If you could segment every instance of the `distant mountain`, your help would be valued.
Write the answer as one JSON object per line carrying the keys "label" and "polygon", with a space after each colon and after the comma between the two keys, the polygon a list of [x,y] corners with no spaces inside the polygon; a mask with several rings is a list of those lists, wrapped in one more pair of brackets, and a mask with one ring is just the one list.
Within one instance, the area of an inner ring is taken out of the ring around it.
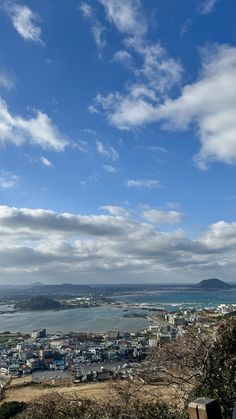
{"label": "distant mountain", "polygon": [[60,302],[50,298],[41,296],[36,296],[32,298],[25,301],[22,301],[15,304],[14,308],[15,310],[24,311],[31,311],[46,310],[59,309],[61,308],[61,304]]}
{"label": "distant mountain", "polygon": [[15,286],[3,286],[5,287],[0,286],[0,298],[9,297],[23,299],[28,297],[29,298],[33,296],[47,296],[59,298],[72,296],[80,294],[85,295],[89,294],[91,292],[91,288],[86,285],[82,285],[66,283],[62,284],[50,284],[34,283],[34,284],[19,286],[13,285]]}
{"label": "distant mountain", "polygon": [[232,287],[227,283],[223,281],[216,278],[212,278],[210,279],[203,280],[196,285],[196,287],[206,291],[224,290],[229,289]]}
{"label": "distant mountain", "polygon": [[29,284],[31,285],[26,285],[26,287],[30,288],[33,287],[37,287],[45,285],[44,284],[40,282],[35,282],[33,283]]}

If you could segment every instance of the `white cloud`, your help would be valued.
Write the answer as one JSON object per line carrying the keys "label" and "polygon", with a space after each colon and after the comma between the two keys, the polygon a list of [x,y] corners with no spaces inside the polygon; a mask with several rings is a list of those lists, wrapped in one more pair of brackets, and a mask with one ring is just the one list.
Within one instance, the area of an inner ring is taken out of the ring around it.
{"label": "white cloud", "polygon": [[0,87],[3,87],[8,90],[12,90],[15,86],[14,78],[11,73],[10,73],[5,69],[1,68],[3,69],[0,69]]}
{"label": "white cloud", "polygon": [[151,151],[165,153],[167,153],[167,151],[164,147],[160,146],[158,146],[152,145],[154,146],[150,146],[149,149]]}
{"label": "white cloud", "polygon": [[120,50],[116,52],[113,57],[113,61],[116,62],[120,63],[128,67],[131,67],[133,63],[133,59],[130,53],[124,50]]}
{"label": "white cloud", "polygon": [[207,14],[212,12],[213,11],[216,4],[219,0],[203,0],[200,4],[199,9],[199,13],[202,14]]}
{"label": "white cloud", "polygon": [[137,77],[144,76],[147,81],[149,82],[149,86],[155,90],[161,93],[169,91],[173,86],[180,83],[182,77],[183,69],[180,62],[168,56],[167,52],[160,43],[151,44],[149,43],[138,43],[130,39],[128,43],[143,59],[143,63],[142,67],[136,70]]}
{"label": "white cloud", "polygon": [[19,146],[26,142],[39,146],[44,149],[51,149],[57,151],[62,151],[68,143],[65,137],[62,136],[56,126],[52,122],[48,115],[40,111],[36,111],[35,116],[27,119],[20,116],[11,114],[5,101],[0,98],[0,144],[4,145],[8,143],[11,143]]}
{"label": "white cloud", "polygon": [[193,19],[192,18],[188,18],[181,27],[180,30],[180,36],[184,36],[190,29],[192,25],[193,21]]}
{"label": "white cloud", "polygon": [[144,17],[143,12],[141,9],[141,2],[138,0],[98,0],[105,8],[108,20],[115,25],[118,30],[122,33],[132,35],[140,36],[144,35],[147,30],[147,23]]}
{"label": "white cloud", "polygon": [[108,165],[103,165],[104,170],[110,173],[116,173],[117,171],[117,170],[114,166]]}
{"label": "white cloud", "polygon": [[121,217],[128,217],[129,213],[125,208],[117,206],[105,205],[107,206],[103,206],[100,208],[106,211],[110,214],[114,216]]}
{"label": "white cloud", "polygon": [[236,222],[231,223],[223,221],[213,224],[196,239],[191,239],[180,229],[167,232],[162,231],[151,222],[144,223],[131,220],[127,211],[122,207],[109,205],[102,208],[112,215],[86,215],[62,213],[41,209],[17,208],[0,206],[0,280],[21,278],[25,280],[40,278],[47,280],[55,279],[59,282],[63,282],[66,274],[68,282],[82,275],[83,280],[98,282],[102,279],[119,282],[121,277],[133,281],[140,280],[153,281],[158,277],[162,281],[166,279],[173,280],[185,280],[217,275],[234,278],[236,271]]}
{"label": "white cloud", "polygon": [[84,18],[88,19],[91,23],[91,29],[94,40],[95,43],[98,49],[103,49],[106,45],[106,41],[104,37],[105,29],[105,28],[99,21],[96,16],[96,14],[90,5],[86,3],[81,3],[80,7],[79,7],[81,11]]}
{"label": "white cloud", "polygon": [[175,86],[180,84],[183,72],[183,68],[179,62],[168,56],[167,52],[159,43],[155,44],[150,44],[132,39],[126,41],[128,47],[135,51],[142,59],[142,65],[137,68],[133,67],[134,76],[136,81],[127,83],[125,93],[115,92],[111,93],[106,96],[98,94],[94,100],[93,104],[89,109],[93,112],[105,112],[110,123],[120,129],[127,130],[144,125],[145,123],[157,121],[157,109],[161,99],[166,97],[167,93]]}
{"label": "white cloud", "polygon": [[171,225],[178,224],[182,222],[185,215],[181,213],[176,211],[166,211],[153,209],[149,209],[144,211],[143,210],[142,216],[148,221],[154,224],[160,224],[160,225],[164,224]]}
{"label": "white cloud", "polygon": [[206,168],[208,162],[217,161],[231,164],[236,163],[236,98],[234,94],[236,87],[236,48],[222,44],[222,46],[210,47],[203,52],[203,58],[202,71],[198,80],[194,83],[183,88],[181,96],[175,100],[168,100],[161,106],[157,110],[157,119],[165,119],[167,122],[166,128],[174,130],[187,130],[193,123],[197,128],[197,136],[199,136],[201,143],[201,148],[199,154],[194,158],[200,168]]}
{"label": "white cloud", "polygon": [[157,111],[154,105],[147,100],[153,93],[147,89],[140,91],[138,97],[136,90],[131,87],[127,95],[123,95],[117,92],[111,93],[107,96],[97,95],[94,101],[95,106],[89,108],[90,111],[97,112],[99,108],[106,112],[109,123],[122,130],[129,130],[143,125],[148,122],[155,122],[157,119]]}
{"label": "white cloud", "polygon": [[49,167],[53,167],[53,163],[48,159],[46,157],[42,156],[40,159],[41,164],[44,166]]}
{"label": "white cloud", "polygon": [[92,27],[92,31],[94,39],[96,46],[100,49],[104,48],[106,45],[106,39],[105,41],[103,34],[104,36],[105,28],[98,22],[96,22]]}
{"label": "white cloud", "polygon": [[117,151],[116,151],[114,147],[105,146],[101,141],[96,141],[96,146],[98,154],[99,154],[105,157],[114,161],[118,159],[119,159],[119,155]]}
{"label": "white cloud", "polygon": [[89,151],[87,142],[83,140],[78,140],[72,144],[72,148],[78,149],[80,152],[84,153],[88,153]]}
{"label": "white cloud", "polygon": [[0,206],[0,226],[5,227],[12,228],[20,230],[26,228],[35,232],[38,230],[45,233],[54,232],[57,234],[67,234],[75,236],[81,235],[90,236],[114,236],[122,234],[124,227],[133,230],[134,226],[134,223],[130,221],[128,225],[123,223],[110,215],[103,215],[99,216],[95,215],[78,215],[70,213],[59,213],[49,210],[39,209],[19,208],[4,206]]}
{"label": "white cloud", "polygon": [[180,86],[183,70],[181,63],[177,60],[169,56],[165,48],[158,42],[149,42],[146,38],[147,26],[148,28],[147,20],[142,9],[142,3],[138,0],[97,0],[104,6],[108,19],[124,37],[123,42],[126,48],[115,53],[113,57],[113,62],[119,62],[127,66],[132,71],[134,78],[126,83],[124,92],[117,91],[109,93],[105,96],[100,93],[94,98],[92,105],[89,106],[89,110],[94,113],[105,113],[110,124],[122,130],[130,130],[143,125],[148,122],[154,122],[157,118],[157,113],[156,108],[171,89],[175,86]]}
{"label": "white cloud", "polygon": [[[196,128],[196,135],[200,138],[201,147],[200,152],[195,157],[195,161],[199,168],[203,169],[207,168],[209,162],[217,161],[229,164],[236,164],[236,97],[234,93],[236,88],[236,48],[228,45],[209,46],[202,51],[202,68],[198,80],[182,88],[181,94],[175,99],[158,96],[153,86],[153,82],[147,85],[128,85],[128,94],[112,93],[107,96],[98,95],[95,100],[96,106],[106,112],[109,122],[118,128],[129,130],[150,123],[166,121],[162,128],[172,130],[187,130],[193,126]],[[145,73],[150,71],[145,69]]]}
{"label": "white cloud", "polygon": [[200,240],[206,247],[212,249],[217,250],[225,248],[229,249],[233,249],[236,245],[236,222],[226,222],[222,220],[209,226],[208,230],[201,235]]}
{"label": "white cloud", "polygon": [[18,185],[19,181],[19,177],[14,174],[11,173],[3,170],[0,170],[0,188],[5,189],[13,188],[14,187]]}
{"label": "white cloud", "polygon": [[39,19],[38,15],[31,10],[28,6],[11,3],[10,2],[6,4],[6,9],[12,21],[13,26],[18,33],[24,40],[42,43],[41,35],[42,35],[40,26],[38,25]]}
{"label": "white cloud", "polygon": [[136,180],[128,180],[126,181],[126,185],[130,188],[151,188],[149,189],[161,188],[162,186],[159,181],[160,180],[152,179],[140,179]]}
{"label": "white cloud", "polygon": [[84,17],[88,19],[92,19],[94,16],[93,10],[89,4],[85,3],[81,3],[81,6],[80,4],[79,8],[81,11]]}

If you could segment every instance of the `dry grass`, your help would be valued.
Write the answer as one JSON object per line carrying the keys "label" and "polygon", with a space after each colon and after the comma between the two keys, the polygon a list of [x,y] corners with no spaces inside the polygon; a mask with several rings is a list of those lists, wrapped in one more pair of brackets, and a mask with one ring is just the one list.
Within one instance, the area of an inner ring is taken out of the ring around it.
{"label": "dry grass", "polygon": [[[30,386],[31,377],[26,377],[24,378],[13,379],[9,387],[5,391],[5,398],[1,401],[20,401],[29,402],[41,396],[55,392],[61,394],[66,397],[74,397],[79,399],[83,398],[95,400],[99,401],[105,398],[107,399],[111,394],[113,386],[116,386],[116,382],[111,381],[105,382],[73,385],[56,387],[54,386],[50,387],[46,387],[35,385]],[[144,385],[139,382],[134,383],[134,385],[138,390],[139,397],[149,398],[153,399],[157,398],[170,403],[172,400],[176,400],[176,389],[169,386],[160,386]],[[119,382],[119,385],[123,386],[123,382]]]}

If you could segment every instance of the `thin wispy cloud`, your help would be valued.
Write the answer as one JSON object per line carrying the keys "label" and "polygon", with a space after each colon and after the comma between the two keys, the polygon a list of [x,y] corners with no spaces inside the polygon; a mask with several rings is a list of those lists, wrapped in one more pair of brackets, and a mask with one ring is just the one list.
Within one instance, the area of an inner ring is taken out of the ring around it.
{"label": "thin wispy cloud", "polygon": [[6,89],[6,90],[10,90],[14,89],[15,85],[15,78],[12,73],[3,68],[0,68],[0,87],[2,87]]}
{"label": "thin wispy cloud", "polygon": [[141,6],[141,2],[138,0],[98,0],[104,7],[106,12],[107,18],[110,22],[114,24],[118,31],[124,34],[134,35],[139,37],[144,35],[147,30],[147,22],[144,16]]}
{"label": "thin wispy cloud", "polygon": [[91,26],[91,30],[94,40],[95,43],[98,49],[101,50],[106,46],[106,40],[104,35],[105,35],[106,30],[97,17],[95,10],[94,10],[88,3],[84,2],[80,4],[79,9],[81,12],[84,18],[90,21]]}
{"label": "thin wispy cloud", "polygon": [[96,141],[96,147],[98,154],[107,158],[113,161],[118,160],[119,158],[119,154],[115,148],[105,145],[100,141]]}
{"label": "thin wispy cloud", "polygon": [[152,189],[161,188],[163,187],[160,182],[159,180],[153,179],[138,179],[134,180],[127,180],[126,182],[126,186],[130,188],[143,188]]}
{"label": "thin wispy cloud", "polygon": [[14,187],[18,185],[20,180],[19,176],[16,175],[7,171],[1,170],[0,171],[0,189],[9,189]]}
{"label": "thin wispy cloud", "polygon": [[166,148],[162,147],[164,146],[160,146],[152,145],[154,146],[150,146],[147,148],[151,151],[159,153],[165,153],[166,155],[167,151]]}
{"label": "thin wispy cloud", "polygon": [[104,170],[109,173],[116,173],[117,171],[117,170],[114,166],[110,165],[103,165]]}
{"label": "thin wispy cloud", "polygon": [[19,35],[25,40],[39,43],[43,44],[42,37],[42,33],[40,25],[39,27],[40,20],[39,16],[26,5],[22,5],[10,2],[5,2],[5,9],[11,19],[13,26]]}
{"label": "thin wispy cloud", "polygon": [[86,4],[85,2],[80,4],[79,9],[82,13],[85,18],[92,19],[94,16],[93,10],[91,6],[87,3]]}
{"label": "thin wispy cloud", "polygon": [[199,13],[205,15],[203,14],[208,14],[214,11],[215,6],[219,0],[204,0],[200,2],[199,9]]}
{"label": "thin wispy cloud", "polygon": [[113,62],[117,62],[127,67],[131,68],[133,64],[133,58],[131,54],[128,51],[124,50],[118,50],[113,56]]}

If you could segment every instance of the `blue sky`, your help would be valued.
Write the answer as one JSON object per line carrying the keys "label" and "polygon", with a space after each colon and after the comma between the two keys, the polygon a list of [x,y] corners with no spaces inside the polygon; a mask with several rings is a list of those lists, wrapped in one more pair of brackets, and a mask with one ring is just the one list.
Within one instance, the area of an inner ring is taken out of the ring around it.
{"label": "blue sky", "polygon": [[31,1],[2,1],[0,9],[0,233],[0,282],[20,283],[34,281],[91,283],[96,282],[190,282],[213,276],[235,281],[236,261],[236,193],[234,181],[236,172],[236,69],[235,2],[231,0],[105,0],[69,1],[35,0]]}

